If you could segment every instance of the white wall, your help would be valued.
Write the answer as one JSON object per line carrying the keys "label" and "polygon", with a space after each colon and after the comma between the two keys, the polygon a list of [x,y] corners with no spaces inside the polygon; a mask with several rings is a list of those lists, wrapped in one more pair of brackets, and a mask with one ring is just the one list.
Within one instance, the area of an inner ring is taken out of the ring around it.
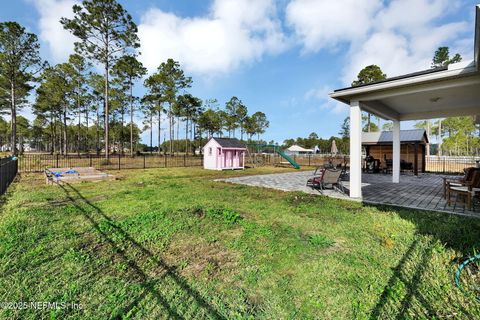
{"label": "white wall", "polygon": [[[216,170],[220,170],[222,168],[217,167],[217,162],[218,150],[217,150],[220,146],[215,140],[211,139],[209,141],[204,147],[203,153],[204,157],[204,169]],[[210,151],[210,147],[211,149],[211,154]]]}

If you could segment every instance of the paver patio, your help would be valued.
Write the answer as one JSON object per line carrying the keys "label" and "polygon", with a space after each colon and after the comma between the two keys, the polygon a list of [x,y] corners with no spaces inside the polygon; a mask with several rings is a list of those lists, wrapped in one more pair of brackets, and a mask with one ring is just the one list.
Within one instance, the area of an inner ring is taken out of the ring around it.
{"label": "paver patio", "polygon": [[[449,207],[446,201],[443,197],[442,180],[443,175],[429,174],[422,174],[417,177],[412,175],[402,175],[400,179],[400,183],[396,184],[391,182],[391,175],[381,174],[362,174],[362,186],[363,202],[375,204],[384,204],[426,210],[431,210],[464,215],[472,216],[480,218],[480,207],[477,202],[472,211],[467,210],[461,200]],[[270,188],[285,191],[300,191],[312,194],[322,194],[320,191],[312,189],[306,186],[307,179],[313,175],[313,171],[304,171],[287,173],[245,176],[220,180],[227,182],[259,187]],[[331,197],[349,199],[348,195],[349,181],[346,181],[342,184],[345,188],[345,194],[338,190],[324,190],[323,195]]]}

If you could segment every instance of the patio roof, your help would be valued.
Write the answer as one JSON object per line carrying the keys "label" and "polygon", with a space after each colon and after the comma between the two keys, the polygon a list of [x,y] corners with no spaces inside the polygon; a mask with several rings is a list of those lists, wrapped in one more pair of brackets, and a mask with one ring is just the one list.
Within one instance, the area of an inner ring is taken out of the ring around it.
{"label": "patio roof", "polygon": [[350,105],[350,198],[362,198],[362,140],[362,111],[366,111],[393,122],[392,143],[392,183],[400,183],[400,135],[401,121],[473,115],[480,116],[480,5],[476,5],[476,15],[474,45],[474,60],[452,64],[447,67],[417,72],[366,85],[341,89],[331,93],[330,97]]}
{"label": "patio roof", "polygon": [[455,116],[460,116],[480,114],[480,62],[480,5],[477,4],[474,46],[474,60],[452,64],[447,67],[432,69],[409,74],[392,78],[379,82],[361,86],[340,89],[330,93],[330,97],[350,105],[354,102],[360,103],[362,109],[385,119],[392,120],[415,120]]}

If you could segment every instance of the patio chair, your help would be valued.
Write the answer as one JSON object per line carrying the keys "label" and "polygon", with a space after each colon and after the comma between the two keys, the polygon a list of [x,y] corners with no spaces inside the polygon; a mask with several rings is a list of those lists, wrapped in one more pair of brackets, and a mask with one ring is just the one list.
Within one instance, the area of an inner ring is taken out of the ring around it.
{"label": "patio chair", "polygon": [[448,185],[453,186],[464,186],[466,182],[468,182],[472,180],[473,174],[475,170],[479,169],[475,167],[469,167],[464,169],[464,176],[460,178],[455,179],[447,177],[443,177],[443,196],[446,200],[447,194],[447,187]]}
{"label": "patio chair", "polygon": [[313,176],[307,180],[307,184],[306,185],[313,188],[316,186],[317,186],[317,182],[321,179],[325,170],[325,166],[317,166],[315,170]]}
{"label": "patio chair", "polygon": [[343,186],[342,186],[340,177],[342,173],[342,170],[325,169],[320,176],[315,177],[311,178],[307,181],[307,186],[320,189],[321,191],[325,190],[327,186],[331,186],[334,190],[336,187],[343,190]]}
{"label": "patio chair", "polygon": [[455,204],[457,203],[459,196],[463,196],[465,200],[464,199],[464,203],[467,209],[470,210],[472,209],[472,202],[474,197],[477,192],[480,192],[480,170],[474,170],[473,175],[471,181],[466,182],[460,186],[447,184],[447,202],[449,206],[451,206],[452,200],[452,194],[456,194],[455,200]]}
{"label": "patio chair", "polygon": [[382,166],[382,170],[384,174],[387,174],[392,173],[393,169],[393,160],[391,159],[387,159],[385,156],[384,161]]}

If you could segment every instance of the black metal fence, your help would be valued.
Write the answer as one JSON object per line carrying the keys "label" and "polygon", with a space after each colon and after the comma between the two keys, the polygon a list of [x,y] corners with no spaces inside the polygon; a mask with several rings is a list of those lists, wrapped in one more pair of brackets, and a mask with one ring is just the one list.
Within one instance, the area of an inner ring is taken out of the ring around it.
{"label": "black metal fence", "polygon": [[18,171],[18,159],[17,159],[13,157],[6,157],[4,158],[0,158],[0,195],[3,195],[6,191],[8,187],[14,179]]}
{"label": "black metal fence", "polygon": [[132,156],[119,154],[110,156],[107,161],[103,155],[70,155],[32,154],[26,154],[19,156],[18,167],[20,172],[40,172],[47,168],[93,167],[100,170],[144,169],[149,168],[186,167],[203,166],[203,157],[190,155],[172,155],[144,154]]}
{"label": "black metal fence", "polygon": [[[133,156],[119,154],[115,155],[111,155],[108,161],[101,155],[94,155],[90,154],[80,155],[75,154],[67,155],[35,154],[25,154],[18,157],[18,172],[41,172],[47,167],[61,168],[78,167],[94,167],[100,170],[112,170],[133,169],[156,168],[179,167],[201,167],[203,164],[203,155],[174,155],[152,154],[147,153]],[[465,168],[474,166],[480,158],[468,157],[443,157],[431,156],[426,158],[425,168],[427,172],[438,173],[461,173]],[[307,155],[292,155],[291,157],[301,166],[321,166],[330,161],[337,164],[342,163],[349,163],[349,157],[340,155],[333,157],[331,155],[315,154]],[[282,165],[289,166],[285,159],[276,154],[252,154],[245,158],[246,166],[277,165]]]}
{"label": "black metal fence", "polygon": [[[477,165],[477,161],[480,161],[480,157],[441,156],[428,156],[425,160],[425,171],[430,173],[453,174],[462,173],[465,168],[469,167],[473,167]],[[301,166],[321,166],[328,162],[332,162],[336,164],[343,163],[349,164],[349,156],[343,156],[341,155],[333,156],[326,154],[307,154],[305,155],[293,155],[290,157]],[[278,165],[285,162],[285,160],[276,154],[265,154],[261,156],[265,164],[274,165]]]}

